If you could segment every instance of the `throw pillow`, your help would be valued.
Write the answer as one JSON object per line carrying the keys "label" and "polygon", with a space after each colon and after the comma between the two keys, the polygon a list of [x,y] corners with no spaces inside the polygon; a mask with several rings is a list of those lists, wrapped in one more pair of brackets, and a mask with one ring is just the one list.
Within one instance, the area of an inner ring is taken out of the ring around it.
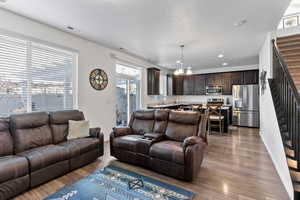
{"label": "throw pillow", "polygon": [[69,130],[68,139],[82,138],[85,137],[89,136],[89,121],[84,120],[80,121],[69,120]]}

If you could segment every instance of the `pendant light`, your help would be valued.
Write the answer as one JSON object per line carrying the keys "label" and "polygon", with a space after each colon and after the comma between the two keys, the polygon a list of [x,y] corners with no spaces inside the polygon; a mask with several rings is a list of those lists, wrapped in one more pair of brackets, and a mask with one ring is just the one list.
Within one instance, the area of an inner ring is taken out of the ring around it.
{"label": "pendant light", "polygon": [[[174,71],[174,75],[183,75],[185,74],[184,69],[184,61],[183,48],[185,47],[184,45],[180,45],[181,51],[181,56],[180,60],[179,60],[176,62],[178,66],[177,65],[177,69]],[[186,73],[186,75],[191,75],[192,73],[192,68],[190,67],[188,67]]]}
{"label": "pendant light", "polygon": [[186,75],[191,75],[192,74],[192,70],[191,67],[188,67],[186,73]]}

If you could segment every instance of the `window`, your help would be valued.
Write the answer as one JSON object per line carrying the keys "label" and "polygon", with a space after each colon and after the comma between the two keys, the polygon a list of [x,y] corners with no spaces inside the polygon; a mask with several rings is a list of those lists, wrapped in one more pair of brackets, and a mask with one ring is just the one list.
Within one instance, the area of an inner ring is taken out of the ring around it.
{"label": "window", "polygon": [[160,73],[160,95],[163,96],[167,96],[167,75],[162,73]]}
{"label": "window", "polygon": [[73,79],[76,63],[76,54],[72,52],[68,52],[63,50],[31,41],[0,34],[0,115],[5,116],[14,113],[21,113],[33,111],[46,111],[72,109],[73,107],[73,93],[74,95]]}
{"label": "window", "polygon": [[128,124],[131,113],[139,109],[140,109],[141,102],[140,79],[141,74],[141,70],[135,68],[117,64],[116,67],[117,76],[116,85],[117,98],[116,113],[117,122],[115,123],[119,126],[120,125],[126,126]]}
{"label": "window", "polygon": [[140,70],[135,68],[122,65],[118,64],[116,66],[116,70],[117,74],[126,75],[124,76],[129,76],[136,79],[140,79],[141,70],[140,72]]}

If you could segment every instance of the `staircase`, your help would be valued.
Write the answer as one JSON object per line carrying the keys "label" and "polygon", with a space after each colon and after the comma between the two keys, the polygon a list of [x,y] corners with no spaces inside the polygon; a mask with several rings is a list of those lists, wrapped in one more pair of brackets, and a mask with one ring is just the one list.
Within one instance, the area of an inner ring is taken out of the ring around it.
{"label": "staircase", "polygon": [[279,50],[280,54],[283,58],[284,61],[288,67],[288,69],[296,87],[299,92],[300,92],[300,34],[296,35],[294,35],[285,37],[277,38],[277,46]]}
{"label": "staircase", "polygon": [[292,36],[278,39],[277,42],[273,40],[273,79],[269,79],[270,87],[279,126],[286,156],[286,158],[294,188],[294,199],[300,199],[300,98],[299,94],[300,88],[300,34],[295,36]]}

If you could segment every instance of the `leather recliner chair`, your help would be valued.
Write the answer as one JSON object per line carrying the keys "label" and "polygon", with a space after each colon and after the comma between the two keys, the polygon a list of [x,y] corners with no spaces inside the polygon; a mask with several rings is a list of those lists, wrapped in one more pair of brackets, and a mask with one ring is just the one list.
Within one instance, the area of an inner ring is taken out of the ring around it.
{"label": "leather recliner chair", "polygon": [[202,115],[198,112],[169,111],[167,110],[148,110],[146,111],[138,111],[133,113],[128,127],[118,127],[114,128],[110,136],[110,143],[111,155],[122,161],[146,167],[161,173],[177,178],[189,181],[193,180],[201,166],[203,159],[204,152],[207,142],[206,133],[207,115]]}

